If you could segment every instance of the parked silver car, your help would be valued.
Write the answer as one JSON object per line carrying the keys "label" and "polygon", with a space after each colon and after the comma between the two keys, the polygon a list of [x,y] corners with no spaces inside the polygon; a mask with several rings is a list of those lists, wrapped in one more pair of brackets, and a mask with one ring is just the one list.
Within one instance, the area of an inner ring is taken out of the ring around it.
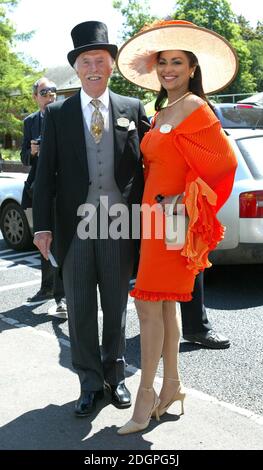
{"label": "parked silver car", "polygon": [[0,228],[7,245],[14,250],[24,250],[32,248],[32,210],[27,210],[25,215],[24,211],[21,207],[21,202],[25,179],[27,178],[27,174],[21,173],[8,173],[0,172]]}
{"label": "parked silver car", "polygon": [[229,103],[223,103],[221,104],[213,104],[215,112],[217,116],[220,120],[223,128],[226,129],[238,129],[242,128],[251,129],[263,129],[263,107],[257,106],[258,105],[235,103],[237,104]]}
{"label": "parked silver car", "polygon": [[238,161],[238,166],[235,178],[234,186],[230,197],[217,216],[226,227],[225,237],[216,250],[210,254],[210,260],[216,264],[230,264],[263,263],[263,156],[262,152],[263,146],[263,130],[237,129],[227,129],[227,133],[235,151]]}

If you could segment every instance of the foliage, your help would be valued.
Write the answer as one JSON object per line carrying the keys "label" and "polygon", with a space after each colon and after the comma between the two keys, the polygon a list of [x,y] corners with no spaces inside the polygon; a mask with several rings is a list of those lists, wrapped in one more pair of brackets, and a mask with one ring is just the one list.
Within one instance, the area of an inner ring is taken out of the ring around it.
{"label": "foliage", "polygon": [[153,99],[154,94],[153,93],[135,85],[127,80],[116,70],[114,70],[113,74],[110,80],[110,89],[116,93],[137,98],[145,102],[146,103]]}
{"label": "foliage", "polygon": [[193,22],[199,26],[214,30],[215,31],[228,39],[237,32],[233,24],[235,19],[235,16],[228,1],[226,0],[177,0],[176,4],[175,11],[171,16],[175,19],[182,19]]}
{"label": "foliage", "polygon": [[145,0],[143,6],[136,0],[131,0],[127,1],[121,0],[113,0],[113,7],[121,12],[125,20],[123,24],[122,36],[123,42],[135,34],[147,23],[152,23],[156,18],[156,16],[151,15],[150,10],[149,0]]}
{"label": "foliage", "polygon": [[20,155],[20,151],[19,150],[7,149],[0,149],[0,153],[3,159],[3,160],[7,161],[11,160],[12,161],[19,161],[19,163],[21,159]]}
{"label": "foliage", "polygon": [[259,40],[263,40],[263,22],[258,21],[256,28],[254,28],[250,25],[249,21],[246,20],[244,16],[238,14],[237,18],[237,22],[240,28],[240,32],[243,39],[246,41],[255,40],[253,39]]}
{"label": "foliage", "polygon": [[[113,0],[113,7],[121,12],[124,18],[124,21],[122,25],[122,42],[123,42],[135,34],[147,23],[151,23],[157,18],[150,14],[149,0],[145,0],[144,6],[141,6],[138,1],[134,0],[125,1],[121,0]],[[123,77],[115,70],[111,79],[110,84],[111,89],[115,92],[123,95],[136,97],[146,102],[147,102],[153,99],[154,94],[131,83]]]}
{"label": "foliage", "polygon": [[262,38],[261,40],[257,39],[248,42],[248,47],[250,51],[252,60],[252,66],[251,68],[253,72],[256,82],[256,89],[259,93],[263,91],[263,55]]}
{"label": "foliage", "polygon": [[[7,17],[7,10],[17,5],[17,0],[0,0],[0,100],[1,104],[0,111],[0,130],[2,135],[11,133],[14,137],[22,134],[22,123],[21,119],[25,113],[33,111],[32,92],[32,84],[36,79],[37,73],[28,65],[13,51],[16,39],[15,29]],[[23,39],[27,39],[27,36],[23,36]]]}
{"label": "foliage", "polygon": [[238,16],[237,20],[240,28],[242,38],[246,41],[248,49],[249,49],[251,56],[252,63],[251,68],[253,74],[256,82],[256,90],[260,92],[263,90],[263,49],[262,45],[263,41],[263,22],[258,21],[256,28],[252,28],[247,20],[242,16]]}

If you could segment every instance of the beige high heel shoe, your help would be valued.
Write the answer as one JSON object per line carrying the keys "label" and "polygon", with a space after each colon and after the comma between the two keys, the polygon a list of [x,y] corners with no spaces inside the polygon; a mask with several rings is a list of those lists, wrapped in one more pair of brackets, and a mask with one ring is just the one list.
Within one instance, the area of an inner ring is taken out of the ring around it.
{"label": "beige high heel shoe", "polygon": [[154,401],[153,406],[146,421],[143,423],[137,423],[133,420],[129,420],[125,425],[120,428],[117,432],[119,435],[123,435],[138,432],[143,430],[147,428],[150,422],[151,416],[155,416],[157,421],[161,420],[159,418],[158,407],[160,403],[160,400],[153,388],[141,388],[142,390],[150,392],[154,391]]}
{"label": "beige high heel shoe", "polygon": [[178,383],[178,387],[175,393],[171,399],[165,406],[161,404],[158,406],[159,417],[162,416],[175,401],[181,401],[181,414],[184,414],[184,401],[186,394],[182,389],[181,385],[180,380],[172,378],[168,378],[165,380]]}

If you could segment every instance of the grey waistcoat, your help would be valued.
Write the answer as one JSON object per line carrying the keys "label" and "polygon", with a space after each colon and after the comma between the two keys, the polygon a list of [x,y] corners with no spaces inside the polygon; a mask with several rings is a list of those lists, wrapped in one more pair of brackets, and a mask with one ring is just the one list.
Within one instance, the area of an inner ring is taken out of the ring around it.
{"label": "grey waistcoat", "polygon": [[116,203],[124,202],[123,198],[114,178],[114,143],[111,106],[109,112],[109,130],[104,130],[101,140],[97,145],[90,133],[84,117],[83,117],[85,136],[89,175],[89,190],[86,202],[92,204],[97,207],[100,200],[100,196],[108,196],[109,207]]}

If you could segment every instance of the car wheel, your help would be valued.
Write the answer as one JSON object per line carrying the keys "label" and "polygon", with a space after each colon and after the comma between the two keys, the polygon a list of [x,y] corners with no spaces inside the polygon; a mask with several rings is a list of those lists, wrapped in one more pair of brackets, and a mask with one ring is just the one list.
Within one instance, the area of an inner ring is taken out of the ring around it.
{"label": "car wheel", "polygon": [[2,211],[0,223],[0,227],[4,238],[6,242],[9,247],[15,250],[22,250],[29,249],[33,248],[32,235],[28,224],[27,219],[23,210],[17,203],[13,202],[8,202],[5,206]]}

